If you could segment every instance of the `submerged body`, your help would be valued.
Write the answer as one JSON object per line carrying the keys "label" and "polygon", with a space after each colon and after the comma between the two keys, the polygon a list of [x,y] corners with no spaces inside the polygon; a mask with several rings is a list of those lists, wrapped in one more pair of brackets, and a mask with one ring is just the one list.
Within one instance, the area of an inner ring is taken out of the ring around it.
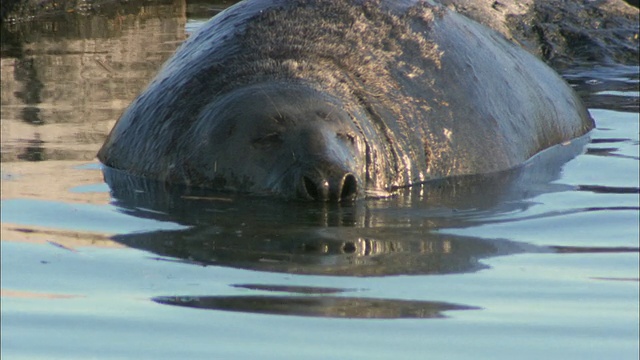
{"label": "submerged body", "polygon": [[449,176],[495,172],[517,166],[544,149],[582,135],[594,126],[579,98],[556,73],[539,60],[491,30],[434,3],[418,1],[248,0],[232,7],[215,17],[189,38],[118,121],[98,155],[103,164],[143,177],[191,186],[322,200],[347,200],[370,195],[385,195],[393,189]]}

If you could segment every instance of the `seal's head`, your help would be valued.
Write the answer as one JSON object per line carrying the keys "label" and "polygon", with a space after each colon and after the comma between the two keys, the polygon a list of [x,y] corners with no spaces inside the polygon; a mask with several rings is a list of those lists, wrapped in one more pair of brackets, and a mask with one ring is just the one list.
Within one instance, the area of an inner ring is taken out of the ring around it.
{"label": "seal's head", "polygon": [[190,134],[188,163],[200,164],[198,177],[208,182],[211,187],[245,192],[283,195],[290,198],[299,198],[323,201],[345,201],[364,196],[366,188],[374,189],[378,187],[369,171],[371,163],[371,147],[363,132],[361,119],[346,110],[341,101],[327,94],[298,84],[272,82],[234,89],[203,108]]}

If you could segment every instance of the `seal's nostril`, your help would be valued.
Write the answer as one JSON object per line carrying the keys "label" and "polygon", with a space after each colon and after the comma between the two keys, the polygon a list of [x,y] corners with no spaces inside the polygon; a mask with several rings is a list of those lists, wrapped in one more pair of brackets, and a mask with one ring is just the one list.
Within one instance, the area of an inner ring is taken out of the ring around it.
{"label": "seal's nostril", "polygon": [[304,190],[308,196],[315,200],[318,200],[320,195],[317,185],[310,178],[304,175],[303,180]]}
{"label": "seal's nostril", "polygon": [[351,200],[355,199],[357,192],[357,182],[356,177],[351,174],[349,174],[344,177],[343,181],[342,188],[340,195],[340,201]]}
{"label": "seal's nostril", "polygon": [[327,179],[324,176],[312,173],[302,176],[301,193],[302,197],[319,201],[349,201],[354,200],[357,194],[357,181],[354,175],[349,173],[341,177],[336,177]]}

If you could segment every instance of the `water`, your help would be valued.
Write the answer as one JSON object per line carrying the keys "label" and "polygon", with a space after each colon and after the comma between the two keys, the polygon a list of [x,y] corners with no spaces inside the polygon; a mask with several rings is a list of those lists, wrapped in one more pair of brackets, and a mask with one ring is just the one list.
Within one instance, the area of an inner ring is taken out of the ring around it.
{"label": "water", "polygon": [[397,197],[341,206],[294,203],[258,198],[164,191],[155,185],[115,175],[107,180],[128,182],[111,194],[94,155],[118,116],[190,30],[197,27],[211,10],[188,6],[186,19],[180,1],[108,17],[69,16],[61,24],[52,20],[14,28],[14,39],[3,35],[2,74],[2,356],[13,359],[159,358],[284,359],[446,359],[489,358],[636,359],[638,355],[639,289],[639,172],[638,67],[574,69],[564,74],[587,102],[597,125],[590,137],[547,151],[519,169],[492,176],[462,178],[411,189]]}

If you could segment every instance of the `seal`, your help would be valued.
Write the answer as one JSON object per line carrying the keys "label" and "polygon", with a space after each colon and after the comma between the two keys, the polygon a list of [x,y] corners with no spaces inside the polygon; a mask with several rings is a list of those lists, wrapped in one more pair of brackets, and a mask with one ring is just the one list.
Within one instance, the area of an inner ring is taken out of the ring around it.
{"label": "seal", "polygon": [[190,186],[323,201],[343,201],[370,196],[384,196],[398,188],[457,175],[490,173],[516,167],[542,150],[585,134],[595,125],[578,96],[552,69],[496,32],[434,2],[406,0],[247,0],[232,6],[206,23],[179,48],[149,85],[122,115],[97,155],[105,165],[141,177]]}

